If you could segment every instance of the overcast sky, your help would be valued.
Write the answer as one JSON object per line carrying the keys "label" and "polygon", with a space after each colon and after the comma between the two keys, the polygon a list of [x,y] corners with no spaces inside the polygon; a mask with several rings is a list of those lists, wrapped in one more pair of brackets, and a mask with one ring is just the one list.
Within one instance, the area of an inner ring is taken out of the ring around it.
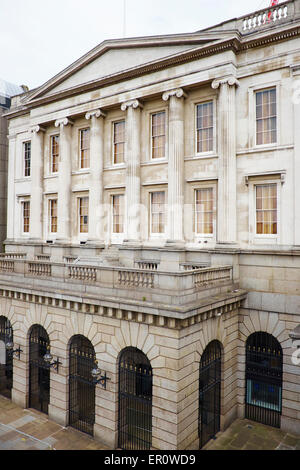
{"label": "overcast sky", "polygon": [[[104,40],[123,37],[123,8],[124,0],[0,0],[0,78],[19,85],[25,84],[31,89],[41,85]],[[126,37],[192,32],[202,29],[232,18],[238,17],[269,5],[269,0],[126,0]]]}

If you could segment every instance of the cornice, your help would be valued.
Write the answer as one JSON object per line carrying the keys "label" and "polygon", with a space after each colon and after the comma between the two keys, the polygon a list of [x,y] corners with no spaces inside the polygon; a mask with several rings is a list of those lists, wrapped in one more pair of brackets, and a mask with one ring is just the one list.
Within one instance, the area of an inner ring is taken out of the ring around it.
{"label": "cornice", "polygon": [[28,113],[33,108],[70,97],[102,87],[108,86],[122,81],[138,77],[150,73],[159,71],[165,68],[196,60],[211,55],[217,54],[231,50],[236,54],[252,48],[262,47],[272,43],[285,41],[300,35],[300,24],[296,26],[292,26],[287,29],[274,31],[269,34],[262,34],[261,30],[257,32],[258,36],[252,38],[244,37],[237,31],[229,38],[218,41],[211,42],[207,45],[195,48],[161,59],[110,75],[101,78],[66,90],[62,90],[54,94],[44,97],[39,97],[35,99],[29,99],[28,103],[23,103],[22,107],[5,113],[6,117],[9,119]]}
{"label": "cornice", "polygon": [[[7,298],[20,301],[67,310],[84,314],[97,315],[122,320],[179,330],[185,328],[201,323],[209,319],[222,316],[226,319],[232,315],[236,315],[238,310],[246,299],[248,292],[242,289],[229,293],[212,297],[188,308],[179,307],[164,311],[164,313],[151,308],[144,308],[137,302],[131,301],[123,302],[119,300],[105,299],[97,300],[88,297],[82,298],[66,293],[60,294],[45,292],[38,290],[0,285],[0,298]],[[171,314],[175,312],[181,313],[175,317]]]}

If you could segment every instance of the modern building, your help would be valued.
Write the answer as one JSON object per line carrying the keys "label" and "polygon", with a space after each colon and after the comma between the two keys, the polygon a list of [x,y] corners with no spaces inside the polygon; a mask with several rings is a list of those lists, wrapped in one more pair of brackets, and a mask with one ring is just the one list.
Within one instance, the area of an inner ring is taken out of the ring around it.
{"label": "modern building", "polygon": [[40,87],[13,98],[11,108],[6,114],[9,124],[8,210],[6,248],[0,259],[0,322],[6,335],[3,342],[13,360],[13,380],[6,387],[15,403],[48,413],[50,419],[92,435],[114,449],[197,449],[239,417],[245,417],[300,434],[300,369],[295,360],[297,327],[300,323],[300,131],[299,87],[300,83],[300,0],[292,0],[194,33],[105,41]]}

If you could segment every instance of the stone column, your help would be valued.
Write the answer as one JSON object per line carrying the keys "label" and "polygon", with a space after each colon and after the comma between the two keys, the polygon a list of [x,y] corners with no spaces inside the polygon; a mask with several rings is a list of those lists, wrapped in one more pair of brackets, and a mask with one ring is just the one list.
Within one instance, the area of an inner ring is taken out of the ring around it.
{"label": "stone column", "polygon": [[16,143],[17,137],[14,133],[8,136],[9,141],[8,152],[8,172],[7,195],[7,214],[10,214],[7,218],[7,239],[12,241],[15,237],[15,227],[18,227],[17,221],[15,221],[15,207],[16,203],[15,196],[15,170],[16,148]]}
{"label": "stone column", "polygon": [[31,129],[32,136],[31,153],[31,191],[30,214],[30,231],[31,239],[41,241],[43,237],[43,186],[44,154],[44,135],[45,129],[38,125]]}
{"label": "stone column", "polygon": [[58,182],[58,228],[57,235],[58,241],[63,242],[69,241],[71,233],[70,228],[71,200],[71,172],[72,168],[71,155],[71,143],[72,131],[71,127],[73,123],[69,118],[63,118],[65,119],[60,119],[55,122],[55,127],[60,127],[60,152]]}
{"label": "stone column", "polygon": [[168,218],[168,240],[167,244],[184,244],[183,222],[184,192],[184,98],[188,97],[181,88],[165,92],[162,97],[164,101],[169,101],[169,151],[168,174],[168,208],[167,212]]}
{"label": "stone column", "polygon": [[236,88],[239,84],[235,77],[231,76],[223,79],[217,79],[212,82],[212,89],[219,89],[218,105],[217,134],[219,162],[218,201],[218,212],[217,239],[218,243],[234,244],[237,240],[237,212],[236,189],[237,176],[236,161]]}
{"label": "stone column", "polygon": [[140,159],[140,121],[142,104],[137,100],[132,100],[122,104],[121,107],[122,111],[127,111],[126,126],[126,201],[126,241],[135,244],[140,242]]}
{"label": "stone column", "polygon": [[86,113],[86,119],[91,120],[90,133],[90,168],[91,172],[89,196],[89,240],[93,243],[104,243],[103,216],[103,171],[104,149],[103,137],[104,133],[104,119],[106,115],[99,109]]}
{"label": "stone column", "polygon": [[[299,183],[300,173],[300,161],[299,157],[300,147],[300,135],[299,131],[300,127],[300,103],[298,100],[296,93],[293,99],[293,107],[294,111],[293,115],[294,119],[294,172],[294,245],[300,246],[300,212],[299,208],[300,194],[300,187]],[[298,92],[296,87],[296,92]]]}

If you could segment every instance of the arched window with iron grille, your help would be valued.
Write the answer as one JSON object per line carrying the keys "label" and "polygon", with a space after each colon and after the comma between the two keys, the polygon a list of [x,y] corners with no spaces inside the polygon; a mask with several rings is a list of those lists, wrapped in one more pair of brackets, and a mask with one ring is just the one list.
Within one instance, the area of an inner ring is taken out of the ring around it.
{"label": "arched window with iron grille", "polygon": [[136,348],[130,347],[123,350],[120,355],[119,362],[119,397],[118,420],[118,445],[121,449],[132,450],[149,450],[152,443],[152,368],[148,359],[145,354]]}
{"label": "arched window with iron grille", "polygon": [[246,418],[268,425],[275,427],[280,428],[281,415],[282,409],[282,385],[283,357],[281,345],[276,338],[269,334],[264,332],[258,332],[251,335],[248,339],[246,345],[246,381],[245,414]]}
{"label": "arched window with iron grille", "polygon": [[40,325],[34,325],[31,329],[29,340],[29,407],[48,414],[48,409],[50,394],[50,370],[45,361],[44,362],[44,357],[47,352],[50,345],[49,337],[45,329]]}
{"label": "arched window with iron grille", "polygon": [[13,380],[13,357],[6,348],[5,345],[9,342],[13,343],[13,332],[11,324],[8,318],[4,316],[0,316],[0,335],[1,347],[2,351],[0,365],[0,394],[10,399]]}
{"label": "arched window with iron grille", "polygon": [[96,357],[94,348],[91,342],[85,337],[81,335],[76,335],[71,339],[69,353],[69,425],[89,435],[93,435],[95,419],[95,386],[91,372],[95,366]]}
{"label": "arched window with iron grille", "polygon": [[208,345],[202,355],[200,363],[199,378],[199,421],[198,425],[199,437],[199,445],[200,449],[220,431],[221,396],[221,369],[222,347],[220,343],[215,340]]}

